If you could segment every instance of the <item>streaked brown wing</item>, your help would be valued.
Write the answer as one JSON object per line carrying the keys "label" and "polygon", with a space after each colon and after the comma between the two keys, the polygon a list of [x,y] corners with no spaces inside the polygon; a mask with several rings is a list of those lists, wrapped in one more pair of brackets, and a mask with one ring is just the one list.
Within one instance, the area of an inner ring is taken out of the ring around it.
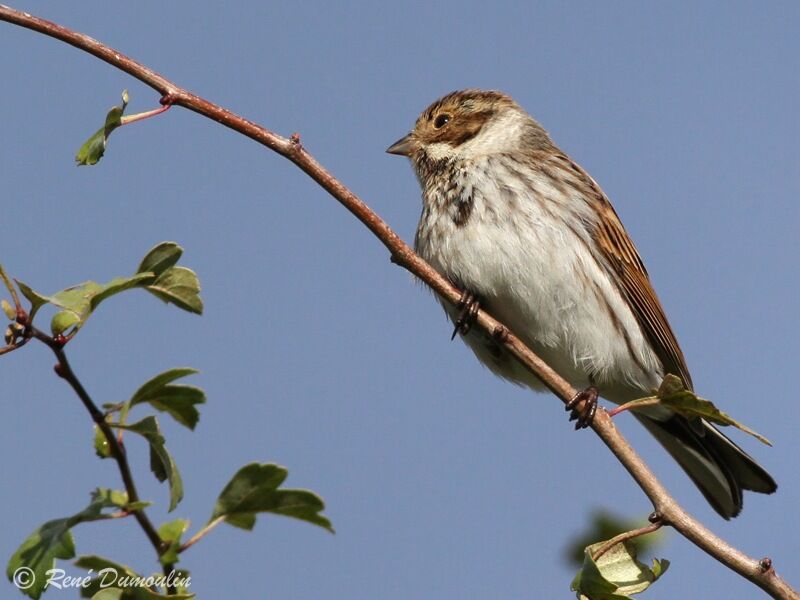
{"label": "streaked brown wing", "polygon": [[590,176],[567,156],[558,158],[568,161],[570,167],[594,193],[592,206],[597,212],[599,217],[593,235],[609,267],[615,271],[621,292],[628,301],[643,331],[663,365],[666,372],[680,376],[687,388],[692,389],[692,381],[682,352],[667,319],[663,308],[650,282],[648,274],[640,257],[615,211],[603,192]]}

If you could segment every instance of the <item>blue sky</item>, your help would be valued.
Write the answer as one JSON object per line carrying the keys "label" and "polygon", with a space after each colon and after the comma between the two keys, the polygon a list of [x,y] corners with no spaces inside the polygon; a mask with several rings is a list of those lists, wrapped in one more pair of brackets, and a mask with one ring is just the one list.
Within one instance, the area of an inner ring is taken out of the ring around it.
{"label": "blue sky", "polygon": [[[262,518],[251,535],[223,525],[183,556],[196,592],[206,598],[264,596],[278,598],[566,598],[573,570],[563,562],[563,548],[597,506],[642,519],[652,507],[592,432],[574,433],[557,399],[510,386],[483,369],[461,343],[449,341],[450,328],[433,297],[388,260],[387,252],[350,215],[287,161],[215,124],[181,109],[114,133],[105,159],[95,168],[75,168],[73,154],[127,87],[133,113],[156,107],[157,94],[86,54],[26,30],[0,23],[0,123],[4,216],[0,260],[13,275],[48,293],[89,278],[101,281],[132,272],[147,249],[162,240],[176,240],[186,249],[183,261],[200,275],[206,307],[203,317],[188,315],[135,291],[108,302],[68,347],[75,368],[98,403],[123,400],[151,375],[174,366],[195,366],[209,399],[194,434],[161,419],[170,448],[183,474],[187,497],[173,515],[192,518],[194,530],[207,520],[218,493],[236,469],[247,461],[277,462],[290,468],[289,486],[312,488],[323,496],[338,534],[280,517]],[[419,190],[408,164],[383,150],[410,128],[419,111],[441,94],[464,87],[497,88],[512,94],[604,188],[638,246],[686,355],[698,392],[774,441],[772,450],[735,431],[730,435],[774,474],[780,488],[774,497],[747,495],[742,516],[723,523],[655,442],[626,414],[616,423],[685,507],[721,536],[755,557],[769,555],[790,580],[800,570],[797,463],[800,410],[794,395],[800,339],[797,266],[800,180],[797,3],[430,3],[291,3],[23,2],[16,6],[90,34],[202,95],[284,135],[299,131],[310,151],[410,241],[420,210]],[[114,466],[93,458],[90,421],[76,398],[52,373],[52,355],[33,344],[0,360],[4,388],[0,448],[5,467],[0,554],[6,558],[39,523],[81,510],[95,486],[121,487]],[[659,551],[673,566],[649,597],[693,597],[700,588],[731,599],[754,598],[756,589],[672,533]],[[75,530],[78,553],[101,553],[146,572],[156,568],[151,549],[133,520],[84,525]],[[167,493],[149,474],[145,446],[130,443],[137,480],[157,522],[166,520]]]}

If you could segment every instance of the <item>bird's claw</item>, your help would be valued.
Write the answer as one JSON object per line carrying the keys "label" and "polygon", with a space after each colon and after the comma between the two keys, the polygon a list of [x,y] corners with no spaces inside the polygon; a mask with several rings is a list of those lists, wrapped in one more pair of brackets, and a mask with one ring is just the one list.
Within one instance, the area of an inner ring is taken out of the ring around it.
{"label": "bird's claw", "polygon": [[460,310],[459,314],[455,322],[455,326],[451,336],[452,341],[458,333],[465,335],[469,332],[477,316],[480,306],[480,302],[475,295],[468,291],[463,291],[457,306]]}
{"label": "bird's claw", "polygon": [[[596,414],[598,402],[598,391],[596,387],[590,386],[576,394],[565,406],[565,410],[572,411],[569,421],[576,420],[575,429],[577,430],[589,427],[592,423]],[[583,403],[580,412],[576,408]]]}

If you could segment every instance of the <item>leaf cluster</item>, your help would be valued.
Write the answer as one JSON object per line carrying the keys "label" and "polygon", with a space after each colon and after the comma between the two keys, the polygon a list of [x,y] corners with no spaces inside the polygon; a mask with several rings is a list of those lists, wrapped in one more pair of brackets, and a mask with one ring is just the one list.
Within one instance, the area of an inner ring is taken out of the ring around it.
{"label": "leaf cluster", "polygon": [[[96,572],[113,571],[126,586],[109,585],[98,575],[81,590],[84,596],[103,600],[173,598],[192,598],[188,588],[189,573],[175,570],[182,552],[202,538],[219,523],[226,522],[238,528],[252,530],[258,515],[266,513],[291,517],[314,524],[332,532],[331,522],[322,514],[325,505],[319,496],[307,490],[281,488],[288,475],[288,469],[272,463],[251,463],[241,468],[223,488],[207,521],[189,541],[183,539],[190,526],[187,519],[178,519],[162,524],[157,531],[159,562],[183,584],[147,578],[129,567],[103,557],[88,555],[78,556],[75,566]],[[169,512],[176,509],[184,495],[183,481],[176,463],[170,452],[156,414],[147,414],[134,421],[129,420],[133,413],[147,408],[168,417],[192,432],[199,423],[201,406],[207,401],[203,389],[179,381],[198,372],[194,368],[182,367],[167,370],[146,381],[124,402],[102,404],[102,418],[95,424],[94,449],[100,459],[126,460],[123,452],[113,450],[125,434],[138,436],[148,444],[151,470],[157,481],[168,484]],[[132,276],[116,278],[104,284],[89,281],[46,296],[17,279],[18,290],[30,303],[24,330],[30,332],[35,327],[34,320],[42,307],[52,305],[58,309],[52,318],[50,345],[60,347],[75,336],[98,307],[106,300],[128,290],[140,288],[166,302],[191,313],[202,314],[199,280],[193,271],[177,264],[184,250],[175,242],[164,242],[149,250]],[[50,520],[35,529],[10,558],[5,572],[11,582],[20,570],[30,570],[32,585],[18,587],[28,597],[36,599],[47,589],[48,572],[54,569],[58,560],[71,560],[77,556],[72,530],[81,523],[115,519],[144,514],[150,502],[130,499],[131,490],[96,488],[87,507],[71,516]],[[2,307],[9,319],[17,313],[5,300]],[[23,332],[15,332],[15,337],[27,335]]]}

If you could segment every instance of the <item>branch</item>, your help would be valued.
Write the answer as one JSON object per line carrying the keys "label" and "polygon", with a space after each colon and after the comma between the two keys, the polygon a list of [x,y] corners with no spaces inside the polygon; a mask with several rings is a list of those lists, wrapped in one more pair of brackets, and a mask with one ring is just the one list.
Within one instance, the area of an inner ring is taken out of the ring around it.
{"label": "branch", "polygon": [[[103,434],[109,446],[110,454],[117,463],[130,503],[136,503],[140,500],[130,468],[124,446],[114,433],[103,413],[93,401],[74,372],[67,358],[62,342],[30,325],[30,335],[48,346],[54,353],[58,361],[55,367],[55,373],[70,385],[82,402],[94,422]],[[167,545],[161,537],[143,509],[138,509],[131,512],[150,541],[159,556],[167,550]],[[169,570],[164,569],[166,575],[172,570],[171,564]]]}
{"label": "branch", "polygon": [[[248,137],[285,157],[307,174],[366,226],[390,252],[392,262],[399,264],[428,285],[442,298],[455,306],[462,293],[420,257],[371,209],[357,196],[341,183],[304,149],[297,134],[285,138],[198,96],[178,86],[149,68],[86,35],[34,16],[0,5],[0,19],[38,32],[63,41],[95,56],[141,81],[160,93],[162,104],[182,106]],[[591,427],[623,465],[650,500],[661,519],[709,555],[761,588],[775,598],[800,600],[800,596],[772,569],[771,561],[753,559],[716,536],[687,513],[666,490],[643,461],[618,431],[605,411],[598,411]],[[481,309],[477,315],[476,324],[488,332],[565,403],[575,396],[576,390],[527,347],[503,325]]]}

